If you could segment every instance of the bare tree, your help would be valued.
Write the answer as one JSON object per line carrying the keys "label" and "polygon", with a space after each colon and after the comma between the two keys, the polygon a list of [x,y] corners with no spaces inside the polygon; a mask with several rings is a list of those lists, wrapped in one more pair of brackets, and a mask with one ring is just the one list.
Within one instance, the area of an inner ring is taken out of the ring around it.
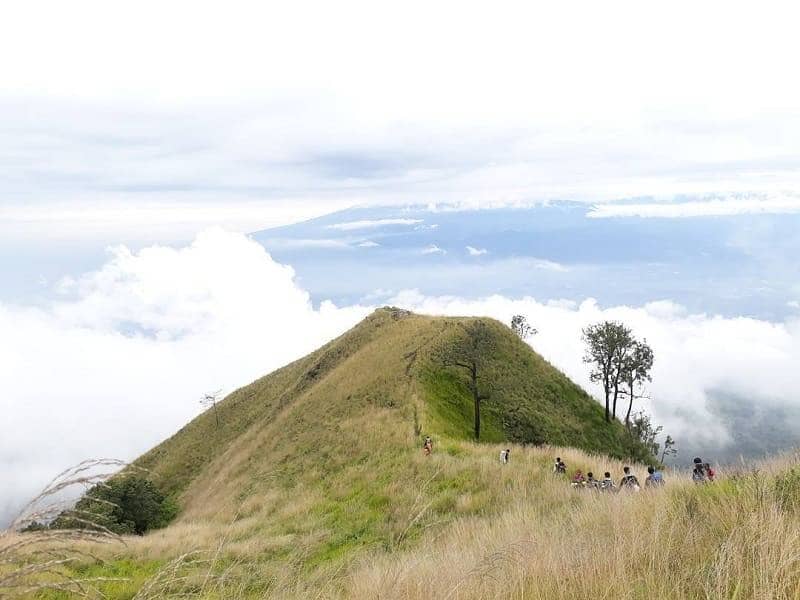
{"label": "bare tree", "polygon": [[631,346],[633,340],[631,330],[621,323],[613,321],[607,321],[583,328],[583,339],[587,346],[583,361],[593,366],[590,376],[592,382],[600,382],[603,387],[605,400],[605,418],[607,422],[616,417],[616,405],[621,385],[623,381],[624,369]]}
{"label": "bare tree", "polygon": [[531,326],[524,315],[513,315],[511,322],[511,328],[520,338],[524,340],[529,337],[538,333],[537,329]]}
{"label": "bare tree", "polygon": [[438,359],[446,367],[456,367],[464,370],[469,374],[468,385],[474,404],[474,433],[476,441],[480,439],[481,417],[481,402],[488,399],[489,395],[482,392],[479,388],[486,364],[490,359],[495,347],[494,338],[488,324],[482,320],[473,320],[466,323],[458,323],[463,333],[450,341],[439,350]]}
{"label": "bare tree", "polygon": [[629,405],[626,413],[625,422],[626,427],[629,427],[632,405],[635,398],[645,398],[646,396],[642,394],[637,395],[636,392],[637,387],[641,387],[645,382],[653,381],[650,374],[654,360],[654,354],[652,348],[644,341],[632,340],[630,348],[623,367],[624,371],[623,378],[627,387],[625,393],[629,399]]}
{"label": "bare tree", "polygon": [[221,398],[220,398],[222,390],[221,389],[212,393],[208,393],[203,396],[200,401],[201,406],[207,409],[209,408],[213,408],[216,423],[216,427],[219,428],[220,424],[219,415],[217,406]]}
{"label": "bare tree", "polygon": [[673,456],[677,455],[677,450],[675,447],[676,443],[674,439],[668,434],[663,444],[663,448],[661,456],[660,461],[663,464],[666,456]]}

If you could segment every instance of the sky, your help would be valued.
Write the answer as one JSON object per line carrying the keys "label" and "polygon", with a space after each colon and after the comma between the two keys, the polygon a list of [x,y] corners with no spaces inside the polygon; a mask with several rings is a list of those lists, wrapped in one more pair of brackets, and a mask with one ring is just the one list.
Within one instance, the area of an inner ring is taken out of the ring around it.
{"label": "sky", "polygon": [[[65,463],[101,455],[129,459],[169,434],[199,410],[198,397],[211,389],[231,390],[316,347],[388,301],[428,312],[489,314],[504,319],[523,309],[541,326],[533,346],[587,387],[576,335],[582,323],[607,316],[622,316],[660,347],[653,413],[666,427],[728,444],[718,407],[738,406],[758,389],[765,406],[780,406],[791,422],[797,345],[798,274],[792,258],[800,243],[791,229],[800,210],[800,81],[794,75],[800,42],[796,35],[797,9],[789,3],[676,2],[662,8],[644,3],[407,2],[391,7],[373,2],[308,3],[204,2],[32,2],[5,7],[0,25],[0,380],[6,431],[0,440],[0,467],[11,483],[0,490],[0,522]],[[584,256],[565,256],[555,236],[533,226],[551,205],[583,211],[564,239],[585,249]],[[592,236],[622,224],[639,232],[639,249],[620,258],[593,251]],[[509,219],[532,241],[508,241]],[[711,422],[708,435],[686,428],[699,417]],[[645,263],[671,268],[641,279]],[[640,249],[659,249],[645,262]],[[693,262],[691,248],[709,255]],[[710,231],[708,249],[697,241]]]}

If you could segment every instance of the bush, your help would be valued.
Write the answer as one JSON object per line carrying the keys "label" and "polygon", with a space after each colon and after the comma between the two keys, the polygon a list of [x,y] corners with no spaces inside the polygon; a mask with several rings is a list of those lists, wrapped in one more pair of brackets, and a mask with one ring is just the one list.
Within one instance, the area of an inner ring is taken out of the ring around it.
{"label": "bush", "polygon": [[150,480],[139,476],[126,475],[117,477],[93,487],[79,500],[74,509],[62,513],[51,525],[55,528],[105,528],[117,534],[132,534],[143,535],[146,531],[167,525],[177,513],[177,506],[171,499],[166,497]]}

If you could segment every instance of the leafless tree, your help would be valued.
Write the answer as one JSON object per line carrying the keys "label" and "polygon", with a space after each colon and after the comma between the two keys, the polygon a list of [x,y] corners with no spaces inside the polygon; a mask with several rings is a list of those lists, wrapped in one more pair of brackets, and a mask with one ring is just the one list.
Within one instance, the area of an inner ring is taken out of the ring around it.
{"label": "leafless tree", "polygon": [[220,424],[218,409],[218,404],[221,398],[221,394],[222,390],[221,389],[211,393],[204,394],[204,395],[200,401],[200,403],[205,409],[212,408],[214,412],[216,427],[219,428]]}

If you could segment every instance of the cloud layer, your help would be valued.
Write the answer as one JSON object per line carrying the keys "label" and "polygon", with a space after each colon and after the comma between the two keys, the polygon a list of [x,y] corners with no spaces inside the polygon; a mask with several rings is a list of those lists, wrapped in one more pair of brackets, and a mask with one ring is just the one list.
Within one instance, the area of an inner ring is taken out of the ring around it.
{"label": "cloud layer", "polygon": [[[39,308],[0,304],[0,384],[4,391],[0,404],[5,419],[0,445],[0,465],[5,479],[0,504],[0,521],[56,472],[86,457],[111,456],[130,459],[172,433],[200,410],[198,400],[203,393],[221,388],[228,392],[312,350],[361,320],[373,307],[358,305],[339,308],[326,301],[315,307],[289,267],[276,263],[259,244],[242,235],[215,230],[202,233],[191,244],[180,248],[150,247],[134,253],[123,247],[114,248],[103,268],[60,283],[60,300]],[[592,299],[550,301],[492,296],[471,301],[453,297],[426,297],[412,290],[398,293],[389,302],[425,313],[488,315],[508,323],[512,314],[523,313],[540,332],[530,340],[535,350],[595,394],[582,361],[581,327],[603,319],[622,319],[651,344],[657,354],[649,408],[685,450],[693,444],[722,450],[732,437],[708,400],[734,396],[751,403],[797,409],[800,402],[794,391],[800,388],[800,323],[688,314],[683,308],[665,299],[639,307],[601,307]]]}
{"label": "cloud layer", "polygon": [[48,0],[10,5],[0,25],[0,136],[4,142],[0,157],[0,235],[92,236],[114,229],[120,236],[169,229],[164,235],[214,223],[251,230],[355,204],[457,203],[463,206],[506,206],[557,198],[599,201],[623,197],[739,191],[781,191],[800,187],[797,141],[800,137],[800,83],[795,77],[797,7],[735,6],[725,2],[677,3],[676,10],[658,12],[635,1],[614,5],[509,2],[500,9],[481,4],[408,2],[390,15],[370,3],[345,0],[330,6],[307,2],[275,3],[229,2],[223,10],[204,2],[137,2],[135,9],[113,8],[102,2],[66,3]]}

